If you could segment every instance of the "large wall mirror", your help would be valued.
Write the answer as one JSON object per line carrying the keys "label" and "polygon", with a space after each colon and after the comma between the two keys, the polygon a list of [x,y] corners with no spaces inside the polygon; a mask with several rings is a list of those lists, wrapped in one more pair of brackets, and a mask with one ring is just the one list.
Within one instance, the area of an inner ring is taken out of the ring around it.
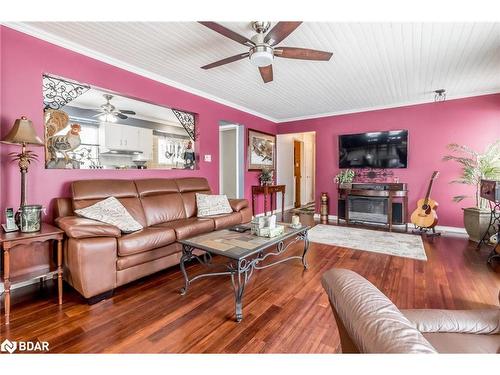
{"label": "large wall mirror", "polygon": [[195,141],[196,137],[196,118],[195,114],[153,104],[127,97],[65,78],[43,74],[43,85],[45,129],[45,166],[49,169],[196,169]]}

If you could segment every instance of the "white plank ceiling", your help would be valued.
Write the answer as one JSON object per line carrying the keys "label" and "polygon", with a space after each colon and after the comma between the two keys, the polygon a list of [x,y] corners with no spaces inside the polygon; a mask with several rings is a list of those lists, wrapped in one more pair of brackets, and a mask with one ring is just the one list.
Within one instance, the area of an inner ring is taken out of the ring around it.
{"label": "white plank ceiling", "polygon": [[[264,85],[257,68],[246,59],[206,71],[199,68],[203,65],[246,51],[245,47],[195,22],[169,23],[88,23],[82,22],[10,24],[17,29],[90,55],[125,63],[125,65],[192,89],[205,95],[278,121],[329,114],[344,113],[433,101],[433,90],[445,87],[449,98],[472,96],[487,93],[500,92],[500,23],[333,23],[305,22],[282,42],[283,46],[304,47],[329,51],[334,54],[330,62],[316,62],[277,58],[274,62],[274,81]],[[225,22],[225,26],[249,38],[253,35],[250,24]]]}

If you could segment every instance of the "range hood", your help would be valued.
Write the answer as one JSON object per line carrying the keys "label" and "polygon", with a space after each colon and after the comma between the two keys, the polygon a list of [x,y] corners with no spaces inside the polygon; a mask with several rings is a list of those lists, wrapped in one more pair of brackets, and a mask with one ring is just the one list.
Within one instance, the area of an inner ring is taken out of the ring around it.
{"label": "range hood", "polygon": [[105,155],[119,155],[124,156],[122,155],[132,156],[144,154],[142,153],[144,152],[137,150],[138,151],[130,150],[110,149],[106,148],[105,151],[101,151],[100,154]]}

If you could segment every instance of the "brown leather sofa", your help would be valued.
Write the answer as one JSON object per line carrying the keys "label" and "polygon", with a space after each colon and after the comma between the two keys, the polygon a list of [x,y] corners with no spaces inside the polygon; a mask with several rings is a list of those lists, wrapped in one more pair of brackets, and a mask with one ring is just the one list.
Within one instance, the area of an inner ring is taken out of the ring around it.
{"label": "brown leather sofa", "polygon": [[[65,279],[92,304],[111,295],[114,288],[179,263],[181,252],[181,247],[177,240],[251,221],[252,213],[245,199],[230,200],[233,213],[197,219],[195,193],[211,194],[211,190],[205,178],[182,178],[177,179],[101,180],[76,181],[71,184],[72,198],[57,198],[55,206],[55,223],[68,235],[64,247]],[[122,234],[117,227],[100,222],[75,216],[73,210],[89,206],[111,196],[117,198],[127,210],[145,229],[129,234]]]}
{"label": "brown leather sofa", "polygon": [[370,282],[354,272],[346,269],[331,269],[322,276],[322,284],[328,295],[339,331],[342,353],[500,353],[500,307],[477,310],[432,310],[426,309],[400,310]]}

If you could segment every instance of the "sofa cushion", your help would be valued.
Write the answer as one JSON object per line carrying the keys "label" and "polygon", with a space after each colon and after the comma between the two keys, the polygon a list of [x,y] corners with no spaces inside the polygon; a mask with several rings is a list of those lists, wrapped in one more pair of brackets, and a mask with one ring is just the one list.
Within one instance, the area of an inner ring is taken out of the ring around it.
{"label": "sofa cushion", "polygon": [[118,257],[117,262],[117,269],[122,270],[141,264],[153,261],[160,258],[168,256],[172,254],[181,252],[182,250],[181,245],[176,242],[165,246],[151,250],[126,256],[122,256]]}
{"label": "sofa cushion", "polygon": [[211,191],[208,182],[205,178],[183,178],[175,180],[182,198],[187,219],[188,218],[195,217],[197,213],[196,206],[196,200],[195,193],[211,194]]}
{"label": "sofa cushion", "polygon": [[176,235],[173,229],[162,227],[161,228],[155,227],[147,227],[142,230],[122,236],[123,237],[118,238],[118,256],[125,256],[140,253],[168,245],[176,241]]}
{"label": "sofa cushion", "polygon": [[174,230],[176,234],[177,240],[181,240],[185,239],[201,234],[210,232],[214,230],[215,226],[213,219],[189,218],[184,219],[176,220],[156,225],[154,228],[170,228]]}
{"label": "sofa cushion", "polygon": [[400,310],[415,326],[421,333],[452,333],[475,334],[500,334],[500,308],[492,306],[488,309],[460,310],[424,309],[418,309]]}
{"label": "sofa cushion", "polygon": [[498,334],[489,335],[485,334],[445,333],[423,333],[423,335],[437,351],[439,353],[446,353],[450,354],[457,353],[473,353],[496,354],[500,354],[500,335]]}
{"label": "sofa cushion", "polygon": [[86,218],[96,220],[118,227],[122,232],[129,233],[142,229],[142,225],[135,220],[121,203],[115,197],[110,197],[90,206],[80,209],[76,209],[75,213]]}
{"label": "sofa cushion", "polygon": [[214,221],[215,229],[216,230],[218,230],[228,228],[242,223],[241,214],[238,212],[234,212],[230,214],[225,214],[206,217]]}
{"label": "sofa cushion", "polygon": [[138,193],[140,197],[148,226],[179,219],[186,218],[184,206],[182,198],[179,192],[175,179],[145,179],[135,181]]}
{"label": "sofa cushion", "polygon": [[198,178],[191,177],[187,178],[179,178],[175,180],[178,187],[179,192],[182,193],[187,192],[191,192],[210,191],[210,186],[208,185],[208,181],[204,178]]}
{"label": "sofa cushion", "polygon": [[243,209],[248,207],[248,201],[245,199],[229,199],[229,203],[234,212],[238,212],[242,210]]}
{"label": "sofa cushion", "polygon": [[226,195],[211,195],[207,194],[195,193],[196,198],[197,212],[197,217],[203,217],[224,214],[228,214],[233,212]]}
{"label": "sofa cushion", "polygon": [[101,200],[111,196],[118,198],[123,198],[138,197],[136,188],[134,181],[128,180],[106,179],[101,179],[99,180],[93,179],[86,180],[74,181],[71,185],[72,195],[73,199],[78,201],[83,200]]}
{"label": "sofa cushion", "polygon": [[92,205],[109,197],[113,197],[117,198],[135,220],[140,223],[143,227],[147,225],[144,215],[143,208],[134,181],[128,180],[105,179],[101,180],[93,180],[88,180],[74,181],[71,186],[73,201],[73,209],[81,209]]}

